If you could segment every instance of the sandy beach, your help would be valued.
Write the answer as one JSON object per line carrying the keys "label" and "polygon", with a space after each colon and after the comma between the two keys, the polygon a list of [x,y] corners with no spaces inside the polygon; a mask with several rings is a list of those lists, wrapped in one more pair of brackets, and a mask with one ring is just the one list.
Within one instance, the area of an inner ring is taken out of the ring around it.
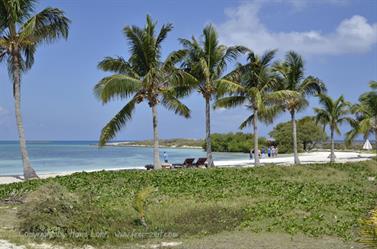
{"label": "sandy beach", "polygon": [[[338,163],[355,162],[368,160],[376,155],[371,153],[347,152],[335,152],[336,156],[336,162]],[[310,152],[300,154],[300,159],[302,164],[319,163],[325,163],[329,162],[329,152]],[[253,167],[254,160],[221,160],[213,162],[216,167]],[[287,166],[293,164],[293,156],[280,156],[282,157],[270,158],[264,158],[260,159],[261,164],[270,164],[283,165]],[[23,176],[19,175],[11,175],[1,176],[0,174],[0,184],[6,184],[23,181]],[[59,176],[69,175],[75,173],[82,171],[64,171],[66,172],[52,173],[40,173],[39,176],[42,179]],[[135,169],[144,170],[144,167],[129,167],[125,168],[119,168],[103,169],[106,170],[111,171]],[[94,172],[100,170],[87,170],[84,172]]]}

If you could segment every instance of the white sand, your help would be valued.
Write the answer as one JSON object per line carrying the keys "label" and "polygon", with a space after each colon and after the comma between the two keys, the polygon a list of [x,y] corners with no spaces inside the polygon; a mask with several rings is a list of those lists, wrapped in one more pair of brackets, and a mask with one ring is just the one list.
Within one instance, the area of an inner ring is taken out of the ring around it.
{"label": "white sand", "polygon": [[[367,153],[351,152],[335,152],[336,158],[336,163],[355,162],[367,160],[377,155],[375,154]],[[329,152],[311,152],[307,153],[302,153],[298,156],[302,164],[318,163],[328,163],[330,159],[329,158]],[[260,159],[260,163],[265,164],[290,165],[294,164],[294,159],[292,155],[287,157],[265,158]],[[215,161],[215,166],[223,167],[228,166],[239,166],[252,167],[254,163],[254,160],[233,160],[231,161]]]}
{"label": "white sand", "polygon": [[[336,158],[336,163],[355,162],[367,160],[377,155],[375,154],[367,153],[351,152],[335,152]],[[311,152],[309,153],[303,153],[299,155],[300,160],[302,164],[319,163],[325,163],[329,162],[329,152]],[[215,166],[220,167],[254,167],[254,160],[226,160],[222,161],[214,161]],[[286,156],[288,157],[267,158],[263,158],[259,161],[263,164],[292,165],[294,161],[293,156]],[[23,181],[23,176],[0,176],[0,184],[5,184]],[[77,172],[69,171],[71,172],[51,173],[45,173],[39,174],[39,177],[43,179],[46,178],[67,175],[69,175]],[[144,167],[135,167],[131,168],[119,168],[105,169],[111,171],[130,169],[144,169]],[[100,170],[90,170],[85,172],[91,172],[98,171]]]}

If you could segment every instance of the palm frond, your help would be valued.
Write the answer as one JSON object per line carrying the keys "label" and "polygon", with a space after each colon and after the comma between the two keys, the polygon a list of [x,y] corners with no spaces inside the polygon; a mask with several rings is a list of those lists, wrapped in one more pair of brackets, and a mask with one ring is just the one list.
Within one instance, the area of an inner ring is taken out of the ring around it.
{"label": "palm frond", "polygon": [[369,87],[373,89],[373,90],[377,90],[377,81],[370,81],[369,83]]}
{"label": "palm frond", "polygon": [[169,70],[170,69],[176,64],[184,59],[184,58],[187,54],[187,50],[177,50],[179,51],[174,51],[170,53],[164,62],[163,66],[161,67],[165,70]]}
{"label": "palm frond", "polygon": [[251,115],[245,120],[240,124],[239,129],[241,129],[241,130],[251,125],[253,121],[254,117],[254,114]]}
{"label": "palm frond", "polygon": [[261,65],[266,66],[268,66],[274,57],[277,51],[276,49],[274,50],[269,50],[265,52],[262,56],[260,60]]}
{"label": "palm frond", "polygon": [[109,141],[115,137],[117,133],[121,130],[121,128],[125,126],[127,122],[128,121],[132,118],[132,114],[135,108],[135,106],[137,102],[136,98],[133,98],[108,122],[102,130],[101,133],[99,141],[99,146],[103,146]]}
{"label": "palm frond", "polygon": [[31,18],[21,27],[20,32],[20,37],[21,41],[28,40],[32,42],[36,45],[41,42],[52,42],[61,37],[65,39],[68,37],[69,28],[70,20],[65,16],[64,11],[57,8],[52,8],[48,7],[50,8],[46,8]]}
{"label": "palm frond", "polygon": [[242,96],[227,96],[229,97],[224,97],[216,100],[215,104],[214,105],[215,108],[232,108],[243,105],[245,103],[246,99],[246,97]]}
{"label": "palm frond", "polygon": [[227,93],[234,93],[240,91],[243,87],[239,84],[235,82],[222,78],[223,79],[219,79],[214,82],[216,91],[218,96],[222,96]]}
{"label": "palm frond", "polygon": [[163,25],[160,31],[160,32],[157,37],[156,41],[156,45],[159,46],[160,46],[161,42],[166,39],[167,35],[171,30],[172,32],[173,26],[173,24],[169,23],[164,25]]}
{"label": "palm frond", "polygon": [[110,57],[105,57],[103,60],[98,63],[98,68],[106,72],[112,72],[120,74],[127,74],[132,77],[135,78],[139,78],[140,76],[133,70],[131,65],[122,57],[114,57],[116,58]]}
{"label": "palm frond", "polygon": [[191,112],[189,108],[180,101],[179,100],[179,99],[174,96],[174,93],[165,93],[162,98],[161,104],[166,108],[175,112],[175,114],[181,115],[182,116],[186,118],[189,118]]}
{"label": "palm frond", "polygon": [[139,91],[142,86],[141,80],[133,78],[122,74],[118,74],[107,77],[103,78],[94,88],[94,93],[104,104],[115,98],[121,98],[119,99],[127,98]]}

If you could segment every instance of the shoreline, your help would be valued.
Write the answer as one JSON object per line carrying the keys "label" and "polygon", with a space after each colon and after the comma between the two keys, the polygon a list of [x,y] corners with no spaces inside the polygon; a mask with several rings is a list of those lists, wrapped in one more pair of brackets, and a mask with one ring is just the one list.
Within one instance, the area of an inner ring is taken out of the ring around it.
{"label": "shoreline", "polygon": [[[70,175],[76,173],[87,172],[87,173],[103,171],[111,171],[134,170],[145,170],[144,166],[135,166],[131,167],[122,167],[103,169],[84,170],[72,171],[53,172],[39,173],[40,179],[44,179],[59,176],[65,176]],[[361,161],[370,160],[377,155],[372,153],[348,152],[335,152],[336,158],[336,163],[358,162]],[[309,152],[300,154],[300,160],[302,164],[315,164],[330,163],[328,158],[329,152],[325,152]],[[214,160],[215,167],[255,167],[254,160],[246,160]],[[289,166],[294,164],[293,156],[281,156],[283,157],[267,158],[260,158],[261,166],[265,165],[270,164],[278,166]],[[0,185],[4,184],[8,184],[23,181],[23,175],[0,175]]]}

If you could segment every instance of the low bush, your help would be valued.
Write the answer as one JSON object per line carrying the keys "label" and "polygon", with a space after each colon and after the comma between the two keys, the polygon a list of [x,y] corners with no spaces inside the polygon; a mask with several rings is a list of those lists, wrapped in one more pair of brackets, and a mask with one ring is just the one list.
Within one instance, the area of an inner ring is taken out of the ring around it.
{"label": "low bush", "polygon": [[[215,133],[211,135],[211,143],[212,151],[219,152],[240,152],[249,153],[253,146],[253,136],[254,135],[240,132],[235,133],[224,133],[226,134]],[[267,141],[264,137],[260,137],[258,141],[260,148],[267,147]],[[206,144],[207,143],[203,142],[203,149],[206,149]]]}
{"label": "low bush", "polygon": [[65,234],[70,227],[70,224],[76,216],[81,211],[78,196],[69,192],[66,188],[56,183],[50,183],[40,187],[36,190],[28,195],[25,200],[23,205],[20,208],[17,213],[20,220],[20,228],[21,232],[30,234],[50,236],[58,236],[58,234]]}
{"label": "low bush", "polygon": [[[13,193],[29,193],[25,203],[19,206],[20,230],[31,234],[59,234],[46,238],[68,242],[95,244],[109,242],[113,243],[160,237],[183,237],[243,229],[257,231],[287,232],[292,234],[301,233],[314,236],[336,236],[346,239],[357,240],[359,220],[367,215],[368,211],[375,207],[377,198],[376,182],[367,180],[377,176],[377,160],[340,164],[325,164],[285,167],[267,166],[252,168],[227,168],[148,171],[129,170],[109,172],[78,173],[68,176],[4,185],[0,185],[0,199],[8,198]],[[139,221],[140,215],[134,208],[135,197],[140,189],[144,189],[149,186],[159,189],[149,199],[146,216],[148,227],[141,226]]]}

